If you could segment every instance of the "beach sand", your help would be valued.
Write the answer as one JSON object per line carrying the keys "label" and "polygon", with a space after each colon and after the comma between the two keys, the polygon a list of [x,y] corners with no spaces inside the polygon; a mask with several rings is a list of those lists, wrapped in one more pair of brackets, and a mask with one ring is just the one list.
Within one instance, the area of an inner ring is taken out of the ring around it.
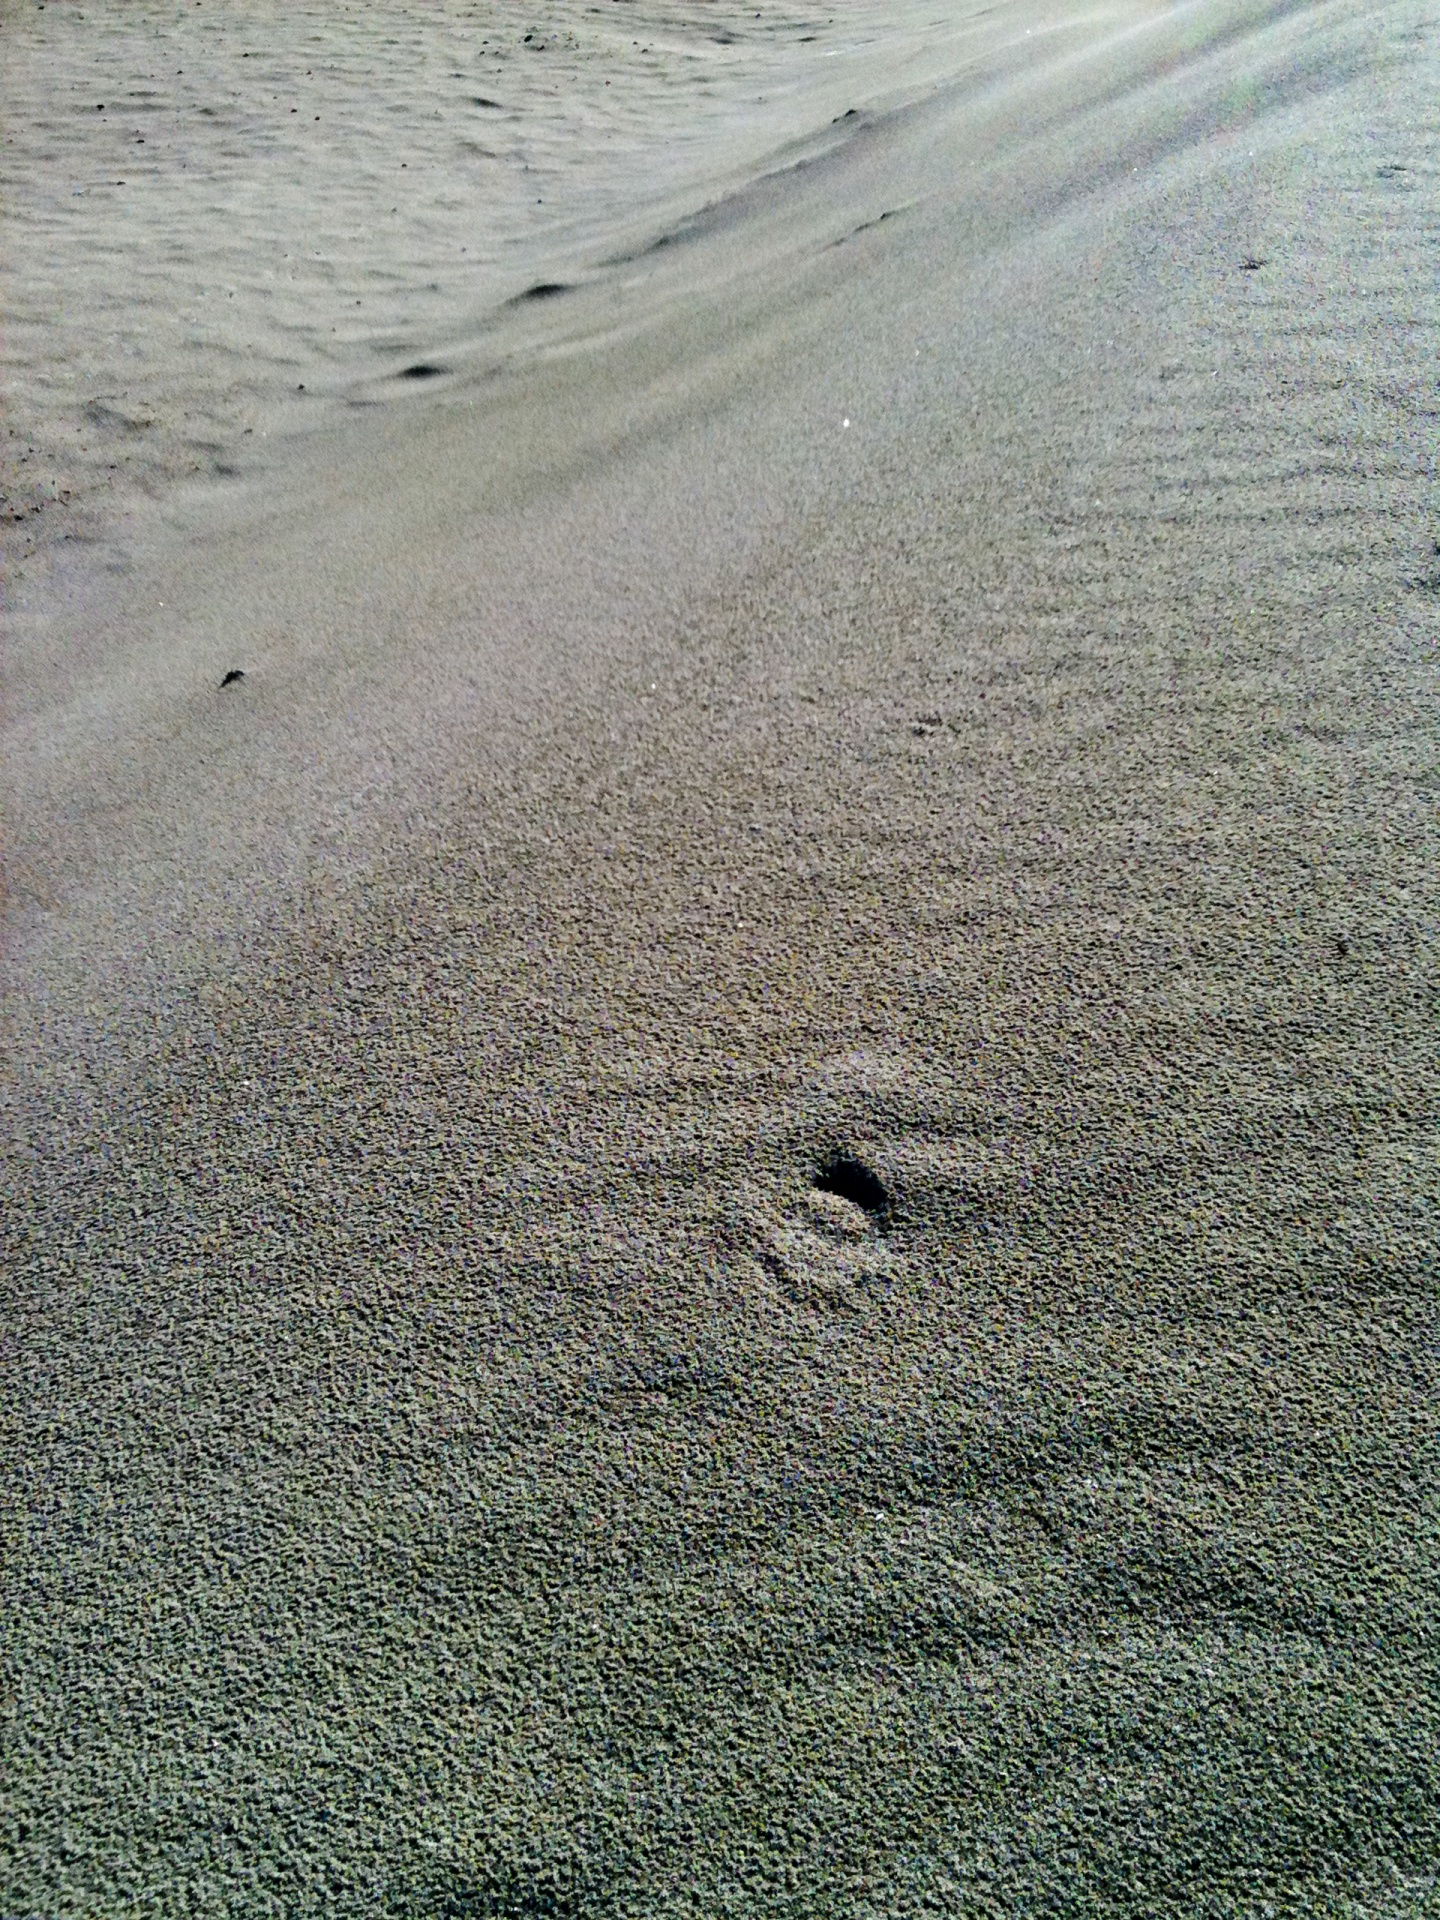
{"label": "beach sand", "polygon": [[444,373],[339,395],[228,477],[172,471],[12,537],[6,711],[5,1668],[3,1910],[47,1915],[1423,1915],[1440,1896],[1435,1518],[1437,547],[1434,388],[1437,36],[1425,6],[1217,3],[997,14],[962,56],[833,126],[821,115],[662,231],[575,264],[563,295],[487,306],[484,326],[404,343]]}
{"label": "beach sand", "polygon": [[[481,343],[506,301],[666,234],[676,221],[851,109],[914,99],[942,84],[997,37],[990,8],[939,9],[929,0],[852,0],[835,15],[773,4],[760,11],[703,0],[559,0],[541,18],[517,16],[511,0],[445,0],[339,7],[316,0],[157,0],[123,6],[4,0],[6,122],[0,177],[5,212],[6,430],[0,445],[0,528],[62,517],[102,490],[114,505],[193,475],[228,478],[256,464],[250,440],[326,425],[337,406],[371,403],[422,356]],[[1006,9],[1006,37],[1047,21],[1034,3]]]}

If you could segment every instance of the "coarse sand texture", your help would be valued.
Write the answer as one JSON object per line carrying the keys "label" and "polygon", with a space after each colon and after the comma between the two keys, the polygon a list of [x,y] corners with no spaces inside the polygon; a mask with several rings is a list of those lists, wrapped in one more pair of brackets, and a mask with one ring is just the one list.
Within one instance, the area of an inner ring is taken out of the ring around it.
{"label": "coarse sand texture", "polygon": [[[1421,0],[1121,0],[910,12],[558,6],[1,8],[17,98],[3,208],[17,371],[9,419],[51,478],[93,399],[96,445],[49,492],[21,476],[5,542],[0,1920],[1420,1920],[1440,1912],[1440,1690],[1436,1690],[1440,26]],[[189,120],[130,224],[60,187],[45,152],[113,160],[79,106],[102,48]],[[244,308],[192,351],[135,310],[163,311],[195,261]],[[329,265],[279,267],[308,165]],[[111,236],[113,325],[88,250],[43,254],[59,232]],[[509,168],[549,168],[524,219]]]}

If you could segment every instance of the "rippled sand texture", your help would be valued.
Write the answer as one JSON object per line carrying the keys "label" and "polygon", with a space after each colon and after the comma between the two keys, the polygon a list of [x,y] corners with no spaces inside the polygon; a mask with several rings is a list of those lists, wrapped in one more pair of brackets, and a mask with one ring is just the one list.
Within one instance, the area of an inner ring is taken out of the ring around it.
{"label": "rippled sand texture", "polygon": [[153,479],[232,464],[244,433],[274,430],[268,410],[303,387],[310,402],[475,329],[498,304],[536,281],[565,276],[717,192],[761,157],[852,107],[897,94],[923,70],[953,62],[980,9],[855,0],[831,8],[562,1],[533,16],[509,4],[247,4],[89,5],[6,5],[3,168],[7,416],[0,510],[13,520],[83,494],[114,472]]}
{"label": "rippled sand texture", "polygon": [[13,563],[3,704],[5,1159],[0,1207],[0,1915],[865,1920],[1432,1920],[1440,1893],[1437,1360],[1440,527],[1434,494],[1440,31],[1429,3],[1134,5],[1054,26],[1001,9],[950,80],[888,114],[859,114],[671,229],[671,244],[577,272],[570,293],[498,311],[433,380],[372,379],[308,433],[272,436],[239,477],[165,489]]}

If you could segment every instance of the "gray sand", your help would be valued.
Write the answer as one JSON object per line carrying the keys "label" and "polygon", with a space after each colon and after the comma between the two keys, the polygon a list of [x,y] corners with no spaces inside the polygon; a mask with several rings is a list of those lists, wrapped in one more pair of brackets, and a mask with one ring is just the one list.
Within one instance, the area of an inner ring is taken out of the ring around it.
{"label": "gray sand", "polygon": [[1440,1904],[1440,1702],[1435,1681],[1437,642],[1434,337],[1440,59],[1428,7],[1216,4],[1097,12],[1046,46],[1019,32],[912,107],[858,117],[648,252],[510,313],[439,382],[288,442],[230,490],[172,491],[39,549],[12,574],[6,737],[8,1126],[3,1913],[21,1915],[1425,1915]]}
{"label": "gray sand", "polygon": [[497,310],[540,280],[568,280],[608,255],[642,247],[850,109],[882,106],[931,92],[994,43],[1037,31],[1072,39],[1083,29],[1046,18],[1043,0],[937,10],[930,0],[850,0],[821,18],[786,0],[756,11],[730,0],[552,0],[542,20],[518,15],[513,0],[205,0],[140,0],[85,6],[74,0],[0,0],[5,112],[0,181],[4,218],[6,417],[0,441],[0,525],[46,523],[100,489],[113,498],[195,474],[226,478],[255,464],[254,439],[325,424],[335,408],[395,397],[391,383],[422,355],[450,354],[485,340]]}

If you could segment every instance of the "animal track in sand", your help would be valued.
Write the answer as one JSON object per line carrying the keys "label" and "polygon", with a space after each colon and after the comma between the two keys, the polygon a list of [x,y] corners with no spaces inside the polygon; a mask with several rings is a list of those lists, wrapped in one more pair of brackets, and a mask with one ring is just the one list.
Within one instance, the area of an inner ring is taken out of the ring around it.
{"label": "animal track in sand", "polygon": [[791,1299],[802,1304],[854,1309],[869,1289],[893,1276],[898,1260],[883,1238],[894,1202],[879,1176],[854,1155],[839,1153],[831,1155],[813,1176],[810,1188],[781,1219],[764,1228],[756,1254],[763,1268]]}
{"label": "animal track in sand", "polygon": [[881,1224],[888,1219],[892,1204],[891,1196],[879,1176],[861,1160],[850,1154],[839,1152],[829,1156],[816,1174],[813,1184],[817,1195],[837,1197]]}

